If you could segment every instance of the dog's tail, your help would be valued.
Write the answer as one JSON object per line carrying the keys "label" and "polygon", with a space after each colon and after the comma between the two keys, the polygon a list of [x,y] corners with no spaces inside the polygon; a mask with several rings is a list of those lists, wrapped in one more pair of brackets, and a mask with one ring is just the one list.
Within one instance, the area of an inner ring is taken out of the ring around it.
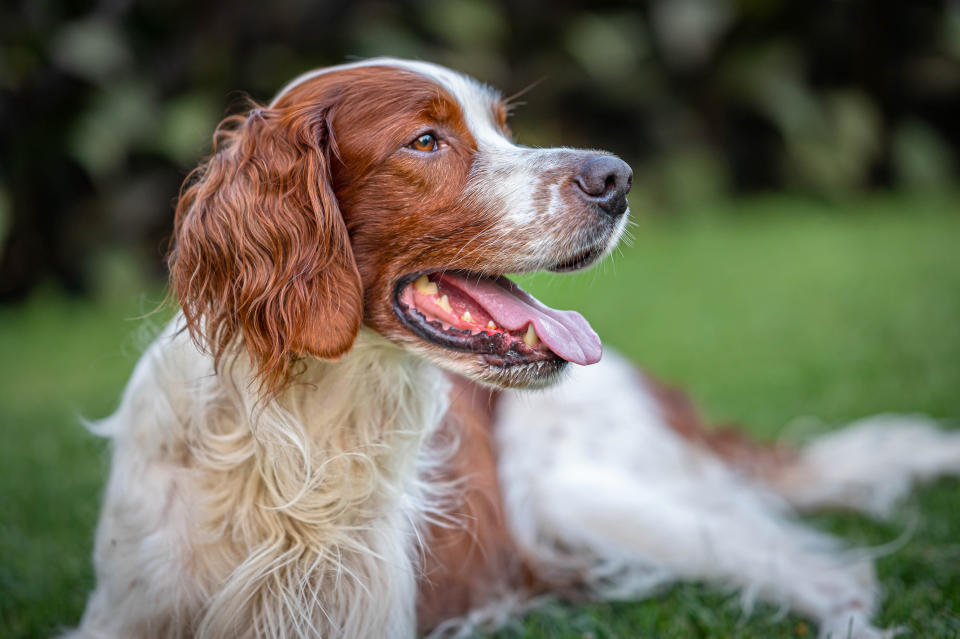
{"label": "dog's tail", "polygon": [[837,431],[820,436],[799,450],[797,455],[768,477],[776,490],[799,509],[826,508],[849,508],[878,517],[887,516],[896,502],[907,493],[913,484],[943,476],[960,476],[960,431],[945,431],[933,418],[904,415],[880,415],[863,419]]}

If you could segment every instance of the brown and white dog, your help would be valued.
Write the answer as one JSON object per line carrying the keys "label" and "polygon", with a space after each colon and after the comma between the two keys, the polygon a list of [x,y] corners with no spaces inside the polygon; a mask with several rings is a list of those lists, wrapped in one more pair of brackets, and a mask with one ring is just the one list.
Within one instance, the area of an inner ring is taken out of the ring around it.
{"label": "brown and white dog", "polygon": [[[869,560],[838,552],[834,541],[793,521],[789,507],[845,506],[882,514],[913,480],[960,469],[960,439],[918,419],[875,419],[793,451],[768,449],[706,430],[689,404],[601,346],[596,335],[578,313],[548,308],[503,277],[503,273],[584,269],[610,251],[624,230],[631,169],[606,152],[521,147],[512,143],[506,121],[508,107],[494,90],[448,69],[422,62],[376,59],[307,73],[284,88],[269,106],[225,119],[215,135],[213,155],[187,179],[178,206],[169,270],[182,311],[142,356],[116,413],[98,427],[113,440],[113,464],[94,550],[97,581],[76,637],[284,637],[406,638],[421,633],[444,635],[497,624],[548,593],[637,598],[669,580],[692,579],[725,584],[799,610],[835,636],[881,636],[869,623],[878,599]],[[528,395],[510,388],[553,387]]]}

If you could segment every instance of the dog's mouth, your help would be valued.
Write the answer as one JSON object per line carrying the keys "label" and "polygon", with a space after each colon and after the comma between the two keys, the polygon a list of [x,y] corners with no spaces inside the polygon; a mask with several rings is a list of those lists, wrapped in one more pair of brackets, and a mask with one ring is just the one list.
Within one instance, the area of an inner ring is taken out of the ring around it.
{"label": "dog's mouth", "polygon": [[[408,275],[398,282],[395,297],[395,311],[405,326],[423,340],[448,349],[481,355],[490,366],[508,368],[535,364],[538,370],[559,370],[567,361],[587,366],[600,360],[602,348],[600,340],[587,321],[577,312],[551,309],[502,275],[485,275],[461,271],[435,271]],[[571,270],[565,263],[562,270]]]}
{"label": "dog's mouth", "polygon": [[565,261],[549,267],[549,271],[557,273],[567,273],[583,269],[591,265],[599,259],[605,253],[605,245],[598,244],[584,251]]}

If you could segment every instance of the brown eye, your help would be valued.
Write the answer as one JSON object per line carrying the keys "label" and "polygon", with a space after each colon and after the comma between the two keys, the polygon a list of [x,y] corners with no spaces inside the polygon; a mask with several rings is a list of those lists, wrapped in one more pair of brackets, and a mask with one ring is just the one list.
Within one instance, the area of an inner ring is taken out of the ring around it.
{"label": "brown eye", "polygon": [[414,139],[408,146],[416,151],[429,152],[436,151],[438,147],[437,139],[432,133],[425,133]]}

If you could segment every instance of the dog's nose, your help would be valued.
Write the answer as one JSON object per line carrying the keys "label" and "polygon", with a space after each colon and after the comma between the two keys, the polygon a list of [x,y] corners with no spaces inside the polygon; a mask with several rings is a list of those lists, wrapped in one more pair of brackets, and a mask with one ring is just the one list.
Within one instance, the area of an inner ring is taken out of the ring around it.
{"label": "dog's nose", "polygon": [[574,180],[581,191],[584,198],[595,203],[605,213],[613,217],[619,217],[626,211],[627,207],[626,195],[632,186],[632,171],[629,165],[615,156],[603,155],[594,155],[585,160]]}

